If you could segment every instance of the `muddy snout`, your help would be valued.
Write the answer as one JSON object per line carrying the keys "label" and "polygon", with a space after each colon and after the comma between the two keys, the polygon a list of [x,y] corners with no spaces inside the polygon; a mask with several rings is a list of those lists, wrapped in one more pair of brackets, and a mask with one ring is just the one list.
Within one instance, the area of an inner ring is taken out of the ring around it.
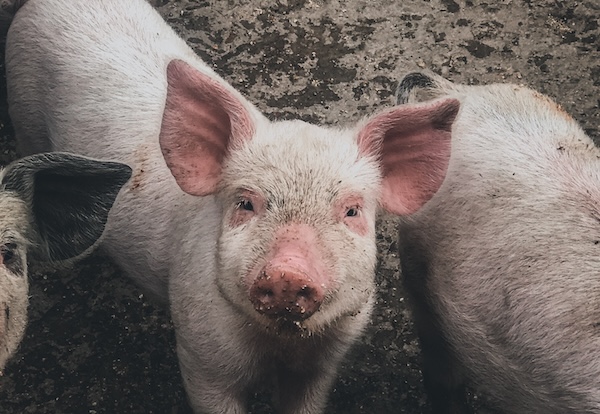
{"label": "muddy snout", "polygon": [[250,288],[249,295],[256,311],[262,314],[276,318],[284,318],[295,321],[299,321],[307,319],[317,311],[323,302],[324,296],[323,288],[314,282],[312,278],[303,270],[289,266],[273,265],[267,265],[259,274]]}

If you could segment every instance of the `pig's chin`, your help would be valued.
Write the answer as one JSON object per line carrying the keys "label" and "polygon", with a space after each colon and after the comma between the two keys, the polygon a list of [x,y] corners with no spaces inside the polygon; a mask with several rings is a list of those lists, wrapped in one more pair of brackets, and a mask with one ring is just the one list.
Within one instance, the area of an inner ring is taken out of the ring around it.
{"label": "pig's chin", "polygon": [[321,334],[325,329],[323,322],[323,316],[318,312],[310,317],[303,320],[299,320],[283,317],[276,317],[265,315],[257,311],[250,306],[238,309],[253,321],[252,324],[262,330],[265,334],[275,336],[282,339],[287,338],[291,339],[306,338]]}
{"label": "pig's chin", "polygon": [[24,326],[14,326],[11,322],[6,311],[8,305],[0,304],[0,315],[3,317],[0,321],[0,376],[8,360],[16,350],[17,347],[24,333]]}
{"label": "pig's chin", "polygon": [[261,327],[266,334],[274,336],[281,339],[290,339],[307,338],[324,335],[331,327],[335,326],[349,315],[342,314],[332,318],[328,312],[319,311],[304,320],[295,320],[290,318],[280,317],[273,317],[262,314],[252,309],[250,318]]}
{"label": "pig's chin", "polygon": [[308,338],[317,335],[323,331],[323,328],[317,324],[315,324],[311,317],[306,320],[300,321],[283,318],[271,318],[258,314],[259,318],[264,330],[269,334],[284,339]]}
{"label": "pig's chin", "polygon": [[269,324],[264,328],[272,334],[283,337],[297,337],[312,336],[312,331],[307,328],[303,321],[295,321],[282,318],[271,320]]}

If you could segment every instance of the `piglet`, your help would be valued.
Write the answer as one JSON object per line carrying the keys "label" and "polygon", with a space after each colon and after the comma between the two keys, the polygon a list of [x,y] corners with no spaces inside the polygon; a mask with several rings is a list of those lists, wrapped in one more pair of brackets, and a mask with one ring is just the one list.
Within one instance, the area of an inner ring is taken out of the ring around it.
{"label": "piglet", "polygon": [[600,413],[600,151],[572,118],[551,99],[525,87],[513,85],[466,86],[453,84],[439,77],[425,73],[415,73],[406,76],[398,87],[398,102],[404,105],[415,98],[458,99],[462,104],[453,128],[452,155],[446,179],[436,195],[416,214],[400,219],[400,254],[404,279],[413,299],[415,317],[424,357],[424,378],[434,413],[468,413],[463,387],[468,383],[489,396],[501,412],[523,414]]}
{"label": "piglet", "polygon": [[121,187],[130,178],[131,170],[128,166],[118,163],[100,161],[62,153],[32,155],[14,162],[0,172],[0,374],[7,361],[14,353],[23,336],[27,324],[28,290],[27,264],[29,259],[58,262],[66,260],[90,251],[102,233],[111,207]]}
{"label": "piglet", "polygon": [[374,301],[375,219],[379,204],[396,215],[415,212],[432,196],[444,179],[450,153],[451,125],[460,105],[454,98],[389,109],[350,128],[322,127],[299,121],[272,122],[195,55],[145,0],[29,0],[17,13],[8,34],[6,62],[10,110],[21,152],[59,150],[118,160],[133,166],[133,177],[110,214],[103,247],[117,263],[150,294],[169,303],[176,332],[178,358],[190,403],[197,413],[247,413],[247,397],[259,387],[271,392],[280,414],[322,413],[338,364],[368,322]]}

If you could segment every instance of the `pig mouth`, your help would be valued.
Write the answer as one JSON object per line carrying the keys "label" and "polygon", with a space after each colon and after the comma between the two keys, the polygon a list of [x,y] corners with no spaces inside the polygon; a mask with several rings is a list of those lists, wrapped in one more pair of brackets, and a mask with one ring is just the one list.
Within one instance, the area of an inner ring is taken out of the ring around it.
{"label": "pig mouth", "polygon": [[331,322],[324,324],[320,318],[314,319],[321,313],[318,312],[310,317],[302,319],[292,318],[285,316],[276,317],[265,315],[255,311],[254,314],[267,332],[281,339],[289,339],[296,340],[299,338],[307,338],[317,336],[324,333]]}
{"label": "pig mouth", "polygon": [[276,319],[270,319],[271,326],[267,328],[272,334],[280,338],[286,338],[293,339],[309,337],[314,335],[314,332],[307,327],[303,322],[304,321],[285,319],[287,318],[280,318]]}
{"label": "pig mouth", "polygon": [[310,288],[305,287],[300,291],[282,301],[273,299],[273,292],[264,290],[259,294],[250,295],[255,311],[272,319],[287,321],[294,323],[303,321],[309,318],[319,310],[321,303],[310,297]]}

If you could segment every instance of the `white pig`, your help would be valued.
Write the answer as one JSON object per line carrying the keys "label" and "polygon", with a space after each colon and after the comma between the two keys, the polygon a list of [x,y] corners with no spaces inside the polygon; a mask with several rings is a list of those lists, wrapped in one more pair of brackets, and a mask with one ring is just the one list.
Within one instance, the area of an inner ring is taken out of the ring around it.
{"label": "white pig", "polygon": [[322,413],[339,362],[366,325],[374,301],[375,217],[378,204],[396,214],[408,214],[422,207],[444,180],[450,151],[451,125],[459,106],[456,100],[448,99],[385,111],[353,128],[325,128],[298,121],[271,122],[194,54],[144,0],[29,0],[16,14],[7,38],[7,70],[10,111],[21,151],[67,150],[85,155],[119,160],[134,166],[133,178],[110,215],[104,248],[132,278],[155,296],[168,300],[176,331],[178,357],[186,390],[196,413],[246,413],[247,397],[257,386],[272,391],[279,413]]}
{"label": "white pig", "polygon": [[0,375],[7,361],[14,353],[23,336],[27,322],[28,292],[27,262],[31,257],[46,261],[62,261],[89,251],[102,233],[111,207],[120,188],[131,177],[131,169],[123,164],[98,161],[68,154],[53,153],[33,155],[14,162],[0,172]]}
{"label": "white pig", "polygon": [[400,248],[403,276],[413,299],[416,320],[425,359],[424,378],[435,413],[469,412],[464,402],[464,386],[467,382],[490,396],[502,412],[519,414],[600,413],[600,151],[572,118],[551,99],[525,87],[512,85],[467,86],[453,84],[437,76],[417,72],[404,78],[398,89],[399,103],[406,102],[419,91],[432,98],[453,98],[461,101],[461,109],[453,127],[452,155],[446,179],[439,191],[422,210],[400,221]]}

